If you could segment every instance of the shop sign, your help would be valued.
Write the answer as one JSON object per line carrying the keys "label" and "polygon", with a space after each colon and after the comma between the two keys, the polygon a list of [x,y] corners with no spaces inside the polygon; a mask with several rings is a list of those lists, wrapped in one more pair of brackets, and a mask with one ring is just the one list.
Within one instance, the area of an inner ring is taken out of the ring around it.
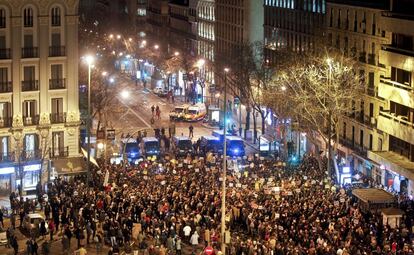
{"label": "shop sign", "polygon": [[3,168],[0,168],[0,175],[7,174],[11,174],[15,172],[15,171],[14,167],[7,167]]}
{"label": "shop sign", "polygon": [[33,171],[37,171],[41,169],[41,164],[35,164],[33,165],[29,165],[23,166],[23,171],[26,172]]}

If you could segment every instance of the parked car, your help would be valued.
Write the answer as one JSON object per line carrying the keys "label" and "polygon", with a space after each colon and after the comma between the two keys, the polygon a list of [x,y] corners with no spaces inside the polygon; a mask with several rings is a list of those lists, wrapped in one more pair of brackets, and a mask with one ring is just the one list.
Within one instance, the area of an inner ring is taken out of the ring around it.
{"label": "parked car", "polygon": [[169,113],[170,120],[179,120],[183,119],[189,107],[189,105],[185,104],[177,106]]}
{"label": "parked car", "polygon": [[189,154],[194,154],[194,150],[192,142],[190,138],[185,136],[174,136],[173,138],[172,149],[173,153],[177,156],[185,156]]}
{"label": "parked car", "polygon": [[169,92],[165,89],[160,87],[155,87],[157,88],[154,88],[153,92],[157,95],[161,97],[166,97],[168,93]]}
{"label": "parked car", "polygon": [[205,105],[206,104],[200,103],[197,104],[189,106],[187,111],[185,115],[184,116],[184,120],[190,122],[202,120],[206,115],[207,113]]}

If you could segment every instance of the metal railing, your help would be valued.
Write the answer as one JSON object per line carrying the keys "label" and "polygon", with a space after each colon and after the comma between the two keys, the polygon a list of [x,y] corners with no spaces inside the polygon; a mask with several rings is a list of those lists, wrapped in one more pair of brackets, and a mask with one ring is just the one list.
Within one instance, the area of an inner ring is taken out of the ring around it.
{"label": "metal railing", "polygon": [[49,49],[49,57],[54,57],[65,56],[66,54],[66,47],[64,46],[50,46]]}
{"label": "metal railing", "polygon": [[66,113],[51,113],[50,116],[50,120],[52,124],[63,123],[67,122],[66,121]]}
{"label": "metal railing", "polygon": [[406,55],[409,56],[414,57],[414,49],[404,49],[398,46],[394,45],[382,45],[381,49],[385,51],[391,52],[393,53],[397,53],[402,55]]}
{"label": "metal railing", "polygon": [[69,148],[67,145],[66,147],[52,148],[50,152],[49,153],[49,157],[51,158],[68,157],[69,153]]}
{"label": "metal railing", "polygon": [[49,89],[53,90],[54,89],[65,89],[66,87],[65,79],[63,78],[59,79],[49,79]]}
{"label": "metal railing", "polygon": [[402,125],[409,127],[414,128],[414,123],[409,121],[407,116],[398,116],[393,113],[386,112],[384,111],[380,111],[379,114],[381,116],[394,121]]}
{"label": "metal railing", "polygon": [[0,93],[8,93],[13,91],[13,89],[12,82],[10,81],[8,82],[0,82]]}
{"label": "metal railing", "polygon": [[37,160],[42,158],[42,151],[39,149],[35,149],[37,150],[26,150],[22,151],[21,156],[21,161],[24,161]]}
{"label": "metal railing", "polygon": [[387,78],[381,75],[380,78],[380,82],[387,85],[391,86],[411,92],[413,91],[413,87],[412,87],[408,84],[403,84],[396,81],[394,81],[389,78]]}
{"label": "metal railing", "polygon": [[38,80],[29,80],[27,81],[22,81],[22,91],[35,91],[39,90],[39,85]]}
{"label": "metal railing", "polygon": [[0,118],[0,128],[11,127],[12,127],[13,119],[12,117],[2,117],[4,118]]}
{"label": "metal railing", "polygon": [[14,162],[15,160],[15,156],[14,152],[0,152],[0,162]]}
{"label": "metal railing", "polygon": [[23,122],[24,126],[38,125],[39,123],[39,115],[35,115],[31,116],[24,116],[23,118]]}
{"label": "metal railing", "polygon": [[27,48],[22,48],[22,58],[37,58],[39,57],[38,52],[38,47],[25,47]]}
{"label": "metal railing", "polygon": [[9,48],[3,48],[5,49],[0,49],[0,59],[11,59],[11,49]]}
{"label": "metal railing", "polygon": [[340,138],[340,142],[343,146],[347,147],[352,150],[356,152],[360,155],[364,157],[367,157],[367,153],[369,149],[361,145],[356,143],[356,142],[343,137]]}

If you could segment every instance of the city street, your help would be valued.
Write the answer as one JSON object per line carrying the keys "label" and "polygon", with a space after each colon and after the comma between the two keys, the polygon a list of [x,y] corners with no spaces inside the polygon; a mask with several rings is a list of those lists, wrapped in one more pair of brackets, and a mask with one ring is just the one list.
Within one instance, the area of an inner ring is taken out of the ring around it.
{"label": "city street", "polygon": [[[169,103],[166,98],[161,98],[156,95],[149,89],[143,87],[141,83],[137,85],[126,75],[119,75],[114,84],[118,89],[117,101],[121,107],[119,111],[114,111],[110,117],[110,126],[115,129],[118,140],[122,134],[127,135],[128,133],[136,137],[137,130],[148,129],[148,135],[153,134],[153,128],[164,128],[167,130],[170,125],[175,125],[176,129],[176,135],[181,135],[188,136],[189,132],[189,126],[193,124],[194,130],[194,135],[193,142],[204,135],[210,135],[215,128],[209,126],[201,121],[189,123],[180,121],[174,122],[169,121],[169,114],[175,105],[179,105],[183,103],[177,100],[176,100],[174,104],[170,101]],[[161,113],[161,120],[155,119],[155,123],[151,125],[151,107],[153,106],[159,106]],[[251,154],[257,152],[257,149],[252,145],[246,143],[246,154]],[[124,98],[122,96],[122,91],[128,91],[128,96]]]}

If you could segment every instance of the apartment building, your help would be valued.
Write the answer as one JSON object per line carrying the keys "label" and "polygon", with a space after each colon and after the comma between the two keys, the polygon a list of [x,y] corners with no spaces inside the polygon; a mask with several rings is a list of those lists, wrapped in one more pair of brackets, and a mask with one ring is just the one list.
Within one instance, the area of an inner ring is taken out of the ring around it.
{"label": "apartment building", "polygon": [[271,65],[276,59],[275,50],[282,48],[298,52],[303,52],[313,48],[316,38],[324,35],[326,7],[326,0],[264,0],[264,31],[265,55]]}
{"label": "apartment building", "polygon": [[129,24],[132,25],[134,31],[137,32],[144,31],[146,30],[147,8],[147,0],[126,0],[126,4],[128,19]]}
{"label": "apartment building", "polygon": [[0,156],[0,190],[9,191],[22,184],[23,190],[32,190],[48,174],[43,164],[50,159],[57,162],[60,158],[75,157],[79,155],[79,131],[80,119],[78,101],[78,1],[58,1],[0,0]]}
{"label": "apartment building", "polygon": [[147,7],[147,17],[148,31],[156,38],[164,38],[168,34],[168,30],[169,12],[168,0],[149,0]]}
{"label": "apartment building", "polygon": [[368,152],[368,158],[374,162],[378,162],[382,173],[381,180],[383,184],[397,191],[406,191],[409,195],[414,196],[414,99],[413,93],[414,85],[414,6],[412,1],[404,0],[398,1],[391,1],[390,10],[382,12],[379,22],[379,26],[384,30],[385,36],[392,39],[386,43],[381,45],[379,51],[379,61],[385,70],[381,73],[378,85],[378,96],[384,100],[385,104],[379,111],[377,129],[384,133],[384,146]]}
{"label": "apartment building", "polygon": [[194,12],[190,12],[190,8],[188,0],[176,0],[169,3],[169,32],[170,38],[169,43],[171,48],[177,49],[190,55],[195,56],[196,52],[196,29],[197,27],[195,17],[193,16]]}
{"label": "apartment building", "polygon": [[358,62],[357,72],[362,76],[365,87],[365,95],[359,105],[355,105],[356,113],[349,116],[344,116],[340,132],[341,138],[338,156],[355,170],[373,178],[377,182],[398,192],[404,192],[413,195],[414,166],[413,125],[413,107],[410,103],[412,96],[409,92],[412,90],[413,57],[413,39],[414,34],[409,26],[414,24],[411,17],[394,10],[389,12],[393,7],[389,0],[361,1],[353,1],[329,0],[327,7],[327,15],[326,20],[328,41],[335,47],[343,51],[345,55],[355,58]]}

